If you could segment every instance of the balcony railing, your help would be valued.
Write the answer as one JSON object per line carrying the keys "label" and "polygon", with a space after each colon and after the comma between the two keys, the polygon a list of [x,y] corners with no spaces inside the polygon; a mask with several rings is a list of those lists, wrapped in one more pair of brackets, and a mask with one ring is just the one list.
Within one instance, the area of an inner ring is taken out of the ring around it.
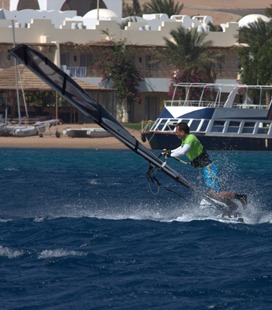
{"label": "balcony railing", "polygon": [[87,67],[68,67],[67,65],[67,71],[69,71],[71,77],[87,77]]}
{"label": "balcony railing", "polygon": [[[102,69],[90,67],[73,67],[67,66],[66,68],[69,73],[71,77],[102,77],[103,73]],[[141,69],[139,70],[143,77],[146,78],[171,78],[173,73],[173,69],[165,68],[156,68],[154,69]],[[232,69],[222,69],[220,70],[215,70],[217,78],[222,79],[237,79],[238,70]]]}

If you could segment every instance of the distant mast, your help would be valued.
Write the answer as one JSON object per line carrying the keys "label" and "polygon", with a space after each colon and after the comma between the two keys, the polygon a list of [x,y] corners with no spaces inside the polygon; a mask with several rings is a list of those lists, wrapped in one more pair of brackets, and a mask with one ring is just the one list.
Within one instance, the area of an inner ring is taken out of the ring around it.
{"label": "distant mast", "polygon": [[[19,125],[21,125],[21,115],[20,104],[19,87],[19,75],[18,71],[19,69],[17,68],[18,62],[17,64],[17,59],[14,59],[15,74],[16,82],[16,93],[17,103],[18,115]],[[14,19],[12,19],[12,24],[13,42],[13,47],[17,46],[16,45],[15,32],[15,26]]]}
{"label": "distant mast", "polygon": [[99,21],[99,0],[97,0],[97,21]]}

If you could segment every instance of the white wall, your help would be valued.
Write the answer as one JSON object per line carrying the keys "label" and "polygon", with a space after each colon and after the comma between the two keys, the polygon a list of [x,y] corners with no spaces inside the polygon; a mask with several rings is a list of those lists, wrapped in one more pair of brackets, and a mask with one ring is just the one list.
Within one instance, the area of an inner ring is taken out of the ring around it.
{"label": "white wall", "polygon": [[121,19],[122,15],[122,0],[103,0],[108,9],[114,11]]}

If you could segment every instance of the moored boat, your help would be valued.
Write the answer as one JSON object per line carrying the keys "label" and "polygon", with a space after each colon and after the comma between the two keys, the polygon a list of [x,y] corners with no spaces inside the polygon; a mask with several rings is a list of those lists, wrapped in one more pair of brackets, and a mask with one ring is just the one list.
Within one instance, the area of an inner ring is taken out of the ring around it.
{"label": "moored boat", "polygon": [[26,125],[10,124],[4,123],[0,124],[0,136],[7,136],[22,137],[37,136],[37,135],[41,136],[45,133],[46,129],[51,127],[52,126],[59,124],[59,120],[47,120],[45,121],[38,121],[31,125]]}
{"label": "moored boat", "polygon": [[143,128],[141,133],[143,140],[148,140],[152,149],[172,149],[177,147],[181,144],[175,133],[175,127],[180,122],[185,122],[189,125],[191,133],[195,134],[208,150],[272,150],[272,86],[231,84],[225,84],[181,83],[176,85],[173,94],[171,101],[165,101],[164,108],[159,116],[154,123],[150,124],[150,122]]}
{"label": "moored boat", "polygon": [[110,137],[111,135],[105,129],[101,128],[75,128],[71,129],[65,129],[63,132],[63,134],[73,138],[75,137],[78,138],[99,138]]}

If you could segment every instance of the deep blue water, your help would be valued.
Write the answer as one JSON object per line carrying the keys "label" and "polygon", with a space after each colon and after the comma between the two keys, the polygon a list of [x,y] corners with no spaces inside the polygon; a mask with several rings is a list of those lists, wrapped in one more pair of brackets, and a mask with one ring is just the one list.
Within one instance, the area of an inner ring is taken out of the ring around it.
{"label": "deep blue water", "polygon": [[[164,175],[157,174],[163,186],[155,197],[150,191],[145,176],[147,164],[144,160],[128,150],[70,150],[0,149],[1,192],[0,201],[0,309],[206,309],[271,309],[272,301],[272,173],[272,152],[210,152],[219,169],[224,189],[247,193],[249,197],[249,205],[244,214],[245,224],[222,223],[216,215],[199,209],[199,198]],[[201,180],[193,169],[176,162],[167,161],[197,187],[201,186]],[[177,193],[170,193],[167,188]]]}

